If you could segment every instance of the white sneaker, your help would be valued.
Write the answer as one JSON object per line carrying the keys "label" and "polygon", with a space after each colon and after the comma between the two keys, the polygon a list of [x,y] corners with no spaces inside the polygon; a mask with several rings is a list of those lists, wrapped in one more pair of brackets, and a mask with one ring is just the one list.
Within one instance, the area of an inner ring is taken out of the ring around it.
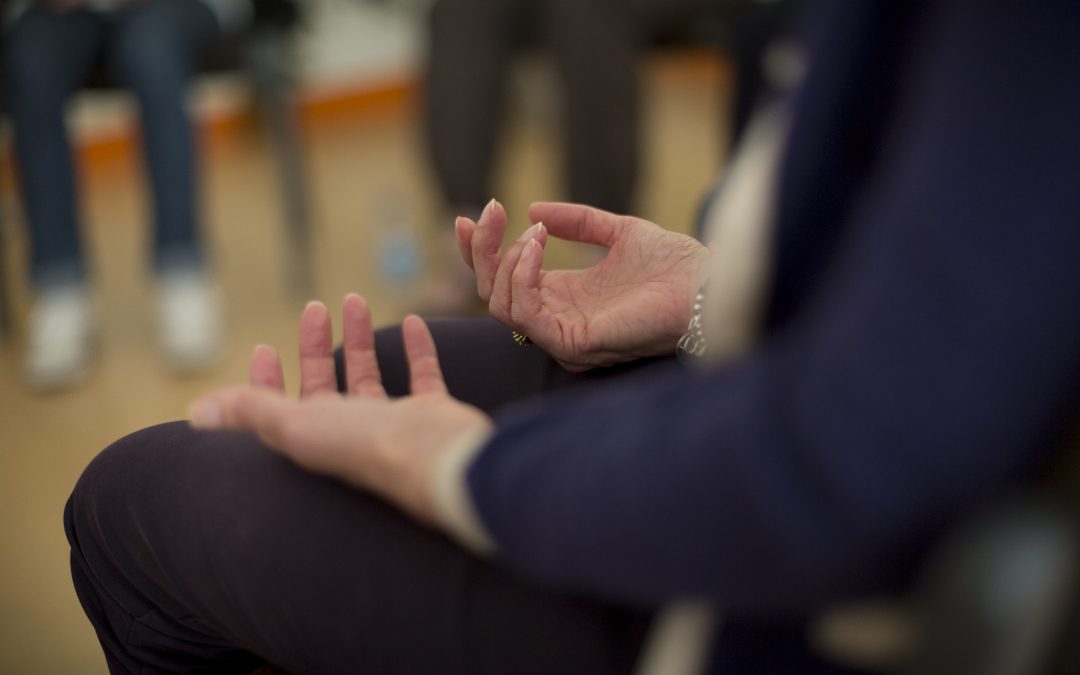
{"label": "white sneaker", "polygon": [[159,328],[166,359],[171,367],[180,372],[200,372],[214,367],[220,360],[222,348],[222,309],[219,291],[211,278],[204,272],[180,272],[163,274],[159,282]]}
{"label": "white sneaker", "polygon": [[88,290],[84,285],[74,284],[40,291],[35,299],[29,317],[29,330],[24,363],[24,377],[31,388],[41,391],[57,390],[77,384],[87,375],[93,350],[95,333],[95,318]]}

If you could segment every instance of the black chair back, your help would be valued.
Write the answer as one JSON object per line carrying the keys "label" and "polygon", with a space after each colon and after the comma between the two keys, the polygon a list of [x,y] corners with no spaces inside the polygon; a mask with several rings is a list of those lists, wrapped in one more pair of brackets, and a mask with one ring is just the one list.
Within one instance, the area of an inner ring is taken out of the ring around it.
{"label": "black chair back", "polygon": [[1080,672],[1080,414],[1076,415],[1064,436],[1063,448],[1042,479],[1032,490],[998,504],[963,525],[939,547],[929,561],[914,597],[920,638],[915,655],[901,671],[902,675],[1076,675]]}

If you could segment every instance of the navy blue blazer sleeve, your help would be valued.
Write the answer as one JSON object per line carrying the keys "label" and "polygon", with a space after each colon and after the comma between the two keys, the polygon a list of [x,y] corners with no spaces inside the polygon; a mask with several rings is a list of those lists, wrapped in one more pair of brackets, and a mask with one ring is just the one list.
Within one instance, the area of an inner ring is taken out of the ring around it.
{"label": "navy blue blazer sleeve", "polygon": [[667,368],[626,384],[515,411],[498,420],[498,432],[468,469],[467,480],[475,505],[507,563],[551,584],[643,603],[688,596],[709,598],[731,608],[803,611],[826,599],[892,585],[950,519],[997,489],[1024,479],[1050,446],[1058,426],[1076,394],[1080,367],[1080,115],[1080,4],[1070,1],[1026,4],[948,2],[924,32],[901,89],[902,110],[884,139],[878,173],[851,213],[852,224],[821,288],[794,321],[747,358],[703,375]]}

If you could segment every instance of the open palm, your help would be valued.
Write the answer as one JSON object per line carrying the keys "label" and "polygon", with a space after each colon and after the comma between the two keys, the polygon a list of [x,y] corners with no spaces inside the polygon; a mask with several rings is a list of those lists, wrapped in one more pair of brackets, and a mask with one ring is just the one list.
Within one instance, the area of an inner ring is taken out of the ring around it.
{"label": "open palm", "polygon": [[[692,298],[708,249],[690,237],[665,230],[645,220],[610,213],[580,205],[544,203],[533,204],[529,213],[534,224],[504,252],[499,252],[507,220],[504,209],[496,202],[491,202],[477,222],[462,218],[457,221],[458,242],[465,260],[476,271],[478,292],[488,303],[492,315],[515,330],[526,334],[568,370],[582,370],[672,352],[690,317]],[[598,264],[583,270],[542,271],[544,247],[549,233],[555,237],[607,247],[609,252]]]}
{"label": "open palm", "polygon": [[191,423],[200,429],[236,429],[254,432],[265,444],[309,471],[329,475],[381,495],[422,522],[436,522],[433,485],[436,468],[455,441],[463,436],[479,439],[491,431],[491,420],[479,410],[452,398],[447,391],[432,334],[419,316],[406,317],[401,326],[408,366],[411,395],[390,399],[383,387],[375,350],[370,309],[363,297],[351,293],[342,304],[346,394],[338,394],[330,315],[326,307],[315,301],[306,307],[300,319],[300,400],[287,398],[281,361],[273,348],[261,344],[252,356],[249,386],[225,388],[202,397],[192,406]]}

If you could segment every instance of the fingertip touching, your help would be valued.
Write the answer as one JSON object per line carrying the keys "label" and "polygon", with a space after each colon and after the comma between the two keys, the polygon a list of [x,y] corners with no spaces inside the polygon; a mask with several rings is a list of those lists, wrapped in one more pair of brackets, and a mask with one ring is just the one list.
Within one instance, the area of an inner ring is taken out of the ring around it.
{"label": "fingertip touching", "polygon": [[546,230],[556,237],[567,240],[610,247],[615,243],[621,227],[627,222],[626,217],[584,205],[565,203],[536,202],[530,208],[530,217],[533,222],[542,222]]}

